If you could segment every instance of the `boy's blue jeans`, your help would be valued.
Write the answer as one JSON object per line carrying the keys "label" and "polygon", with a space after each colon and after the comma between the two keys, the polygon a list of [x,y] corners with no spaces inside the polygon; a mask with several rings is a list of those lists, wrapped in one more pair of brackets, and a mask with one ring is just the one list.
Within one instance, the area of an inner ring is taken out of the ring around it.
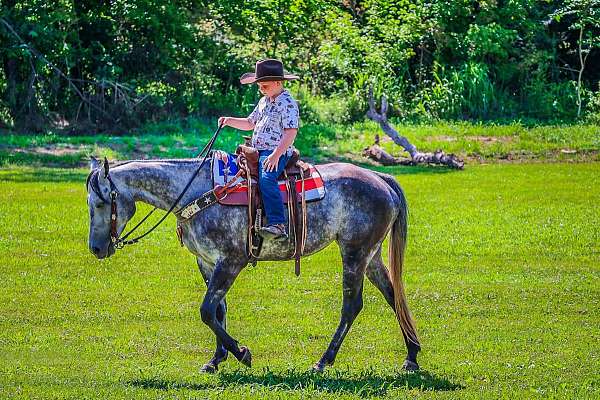
{"label": "boy's blue jeans", "polygon": [[285,223],[284,207],[283,202],[278,184],[277,179],[285,167],[289,159],[287,152],[281,155],[279,159],[277,169],[269,172],[265,171],[263,165],[266,159],[274,150],[259,150],[259,186],[267,218],[268,225],[277,224],[281,224]]}

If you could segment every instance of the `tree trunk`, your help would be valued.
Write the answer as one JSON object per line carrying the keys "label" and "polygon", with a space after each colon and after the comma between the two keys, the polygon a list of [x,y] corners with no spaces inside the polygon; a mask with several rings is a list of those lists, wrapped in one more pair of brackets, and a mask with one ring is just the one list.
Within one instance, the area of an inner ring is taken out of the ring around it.
{"label": "tree trunk", "polygon": [[580,29],[579,39],[578,44],[578,50],[580,62],[580,68],[578,76],[577,89],[577,104],[578,108],[577,113],[577,118],[579,118],[581,113],[581,84],[582,76],[584,69],[584,61],[582,52],[583,30],[583,24]]}
{"label": "tree trunk", "polygon": [[16,117],[16,113],[18,109],[17,92],[17,80],[18,76],[17,65],[17,61],[11,58],[5,59],[4,66],[4,70],[6,75],[7,85],[7,101],[10,112],[14,122]]}

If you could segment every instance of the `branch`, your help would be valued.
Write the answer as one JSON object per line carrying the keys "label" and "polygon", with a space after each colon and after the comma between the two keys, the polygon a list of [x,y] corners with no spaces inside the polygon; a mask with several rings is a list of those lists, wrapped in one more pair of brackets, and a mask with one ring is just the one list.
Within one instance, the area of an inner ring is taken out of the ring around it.
{"label": "branch", "polygon": [[444,154],[442,150],[438,150],[434,153],[422,153],[404,137],[400,135],[387,121],[387,115],[388,105],[386,97],[382,95],[381,106],[381,113],[378,113],[375,108],[373,96],[373,89],[371,85],[369,89],[369,96],[368,100],[369,106],[367,117],[379,123],[384,133],[390,137],[396,144],[400,146],[410,154],[411,159],[393,157],[384,150],[378,145],[379,139],[377,135],[375,144],[363,150],[363,155],[381,163],[384,165],[405,165],[428,164],[434,164],[445,165],[451,168],[464,169],[464,161],[452,154]]}
{"label": "branch", "polygon": [[399,135],[397,131],[388,123],[387,118],[388,103],[386,97],[382,95],[381,113],[377,113],[374,103],[372,85],[369,89],[369,110],[366,116],[374,121],[378,122],[383,131],[398,145],[402,147],[414,158],[414,155],[418,152],[415,146],[410,143],[405,137]]}

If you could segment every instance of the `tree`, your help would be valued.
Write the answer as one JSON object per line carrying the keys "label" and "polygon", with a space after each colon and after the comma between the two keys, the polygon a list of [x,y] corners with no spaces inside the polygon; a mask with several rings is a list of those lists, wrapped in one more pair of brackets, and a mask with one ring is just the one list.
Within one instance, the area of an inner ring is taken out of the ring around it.
{"label": "tree", "polygon": [[600,26],[600,0],[566,0],[563,7],[556,11],[551,16],[557,22],[566,17],[570,20],[569,30],[573,30],[578,32],[577,47],[577,54],[580,62],[577,83],[577,117],[580,118],[582,105],[581,96],[582,78],[588,56],[594,48],[600,47],[600,38],[592,32],[591,28]]}

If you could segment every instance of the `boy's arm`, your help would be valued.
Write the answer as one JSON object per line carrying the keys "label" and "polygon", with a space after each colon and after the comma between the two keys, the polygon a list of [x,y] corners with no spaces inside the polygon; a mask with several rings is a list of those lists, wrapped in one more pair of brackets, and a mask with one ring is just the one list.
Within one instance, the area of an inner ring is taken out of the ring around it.
{"label": "boy's arm", "polygon": [[279,159],[281,155],[287,151],[288,147],[292,145],[294,141],[297,134],[298,128],[284,128],[284,134],[281,141],[273,153],[275,158]]}
{"label": "boy's arm", "polygon": [[244,130],[253,130],[256,124],[249,119],[251,118],[246,118],[224,117],[220,117],[219,120],[219,124],[222,124],[224,126],[229,126],[237,129]]}
{"label": "boy's arm", "polygon": [[268,156],[264,163],[264,169],[267,171],[272,171],[276,169],[279,161],[279,159],[293,143],[297,134],[299,126],[299,111],[297,103],[292,100],[286,108],[286,112],[283,116],[282,124],[283,122],[284,133],[280,143],[272,154]]}
{"label": "boy's arm", "polygon": [[298,128],[284,128],[284,134],[281,141],[275,150],[268,156],[264,162],[264,168],[267,172],[274,171],[277,167],[280,158],[282,154],[286,152],[287,148],[292,145],[294,141],[297,134]]}

